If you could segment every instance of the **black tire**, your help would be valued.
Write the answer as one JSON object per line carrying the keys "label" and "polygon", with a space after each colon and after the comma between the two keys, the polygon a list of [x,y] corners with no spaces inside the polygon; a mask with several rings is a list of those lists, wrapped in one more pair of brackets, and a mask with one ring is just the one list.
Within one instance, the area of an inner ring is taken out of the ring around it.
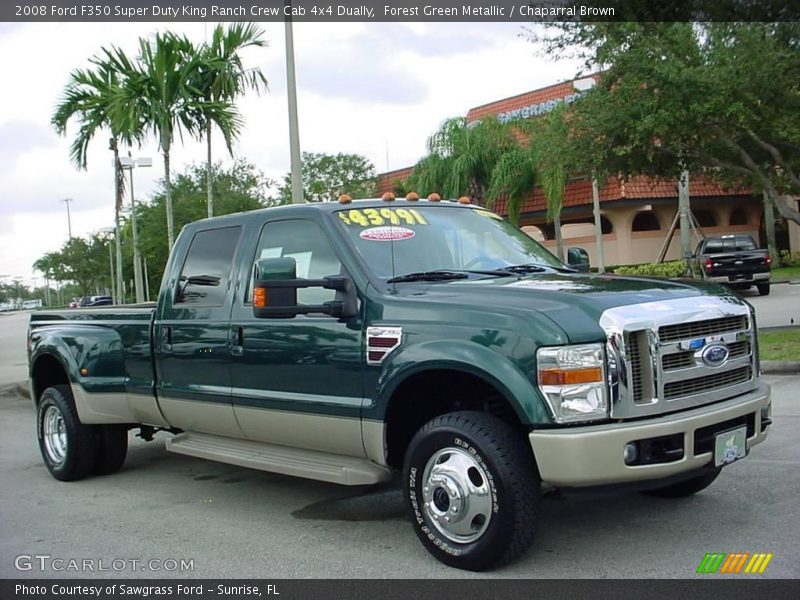
{"label": "black tire", "polygon": [[126,457],[128,445],[128,428],[124,425],[102,425],[96,427],[96,452],[95,461],[91,472],[96,475],[106,475],[118,471],[122,466]]}
{"label": "black tire", "polygon": [[695,494],[705,489],[713,483],[719,475],[721,471],[721,466],[712,471],[677,483],[662,487],[641,492],[646,495],[663,498],[681,498]]}
{"label": "black tire", "polygon": [[[46,466],[55,479],[63,481],[79,480],[90,474],[95,463],[96,451],[95,431],[93,427],[80,423],[69,386],[61,385],[48,388],[42,393],[37,410],[37,433],[40,450]],[[60,435],[55,435],[54,431],[60,431]]]}
{"label": "black tire", "polygon": [[[522,554],[533,542],[540,502],[540,480],[531,449],[523,435],[498,418],[480,412],[462,411],[436,417],[421,428],[413,438],[407,451],[403,473],[404,491],[408,512],[417,535],[427,550],[440,561],[450,566],[473,571],[487,570],[510,562]],[[456,495],[452,505],[445,484],[425,486],[426,468],[439,469],[450,460],[468,466],[471,459],[476,467],[464,471],[475,486],[491,493],[464,495],[484,507],[487,517],[478,514],[468,523],[458,516],[463,522],[445,524],[441,519],[449,518],[451,509],[462,507],[465,517],[477,504],[462,503],[462,495]],[[471,532],[459,540],[444,532],[442,527],[470,527]],[[438,510],[437,517],[441,525],[435,523],[433,515]],[[433,460],[438,454],[439,462]]]}
{"label": "black tire", "polygon": [[763,284],[757,284],[757,288],[760,296],[766,296],[770,294],[770,290],[771,288],[770,283],[765,283]]}

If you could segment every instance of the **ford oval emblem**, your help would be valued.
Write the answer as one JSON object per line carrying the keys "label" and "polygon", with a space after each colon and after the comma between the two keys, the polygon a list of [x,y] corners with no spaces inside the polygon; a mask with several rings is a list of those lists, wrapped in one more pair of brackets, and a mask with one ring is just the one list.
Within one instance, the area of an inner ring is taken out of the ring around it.
{"label": "ford oval emblem", "polygon": [[715,367],[723,365],[727,360],[729,356],[729,351],[726,345],[720,344],[712,344],[705,347],[701,355],[702,359],[708,366]]}

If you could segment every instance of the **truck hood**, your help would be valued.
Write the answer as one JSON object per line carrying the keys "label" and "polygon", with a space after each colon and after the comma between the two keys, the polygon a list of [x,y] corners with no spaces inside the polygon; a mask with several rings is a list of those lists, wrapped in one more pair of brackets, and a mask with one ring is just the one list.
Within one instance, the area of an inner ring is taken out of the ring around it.
{"label": "truck hood", "polygon": [[572,342],[594,341],[605,336],[599,325],[600,315],[609,308],[681,298],[731,295],[730,291],[720,286],[701,282],[601,275],[544,273],[517,277],[490,278],[474,280],[460,280],[427,286],[425,294],[430,300],[456,302],[463,306],[480,307],[489,313],[494,309],[506,312],[528,312],[534,310],[546,317],[563,330]]}

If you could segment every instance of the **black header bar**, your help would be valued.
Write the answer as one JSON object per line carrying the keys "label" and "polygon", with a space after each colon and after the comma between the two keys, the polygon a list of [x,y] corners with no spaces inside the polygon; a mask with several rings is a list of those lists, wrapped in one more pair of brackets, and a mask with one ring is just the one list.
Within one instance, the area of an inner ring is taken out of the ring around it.
{"label": "black header bar", "polygon": [[800,21],[800,9],[796,0],[466,0],[189,0],[13,0],[0,2],[0,21],[23,22],[156,22],[284,21],[288,18],[298,22],[477,22],[632,21],[667,22],[722,21],[757,22]]}

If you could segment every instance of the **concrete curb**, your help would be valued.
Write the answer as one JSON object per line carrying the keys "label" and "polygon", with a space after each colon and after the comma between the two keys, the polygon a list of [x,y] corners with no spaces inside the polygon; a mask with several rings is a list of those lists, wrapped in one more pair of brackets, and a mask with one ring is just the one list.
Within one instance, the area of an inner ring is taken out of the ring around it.
{"label": "concrete curb", "polygon": [[764,374],[777,375],[800,375],[800,362],[790,361],[782,361],[762,360],[760,364]]}

